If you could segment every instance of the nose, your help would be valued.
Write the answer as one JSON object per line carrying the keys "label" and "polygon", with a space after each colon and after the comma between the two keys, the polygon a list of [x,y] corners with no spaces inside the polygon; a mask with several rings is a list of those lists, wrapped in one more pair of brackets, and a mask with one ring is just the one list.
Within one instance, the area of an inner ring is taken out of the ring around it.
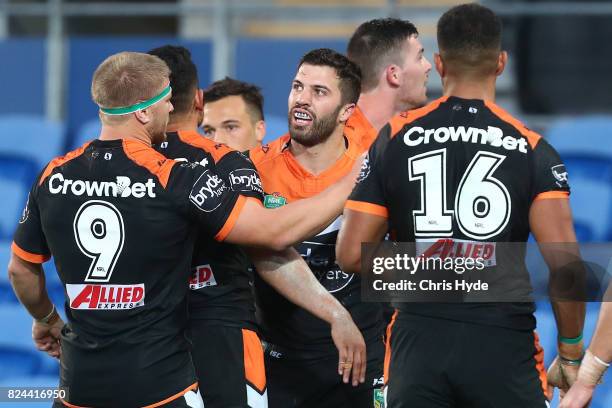
{"label": "nose", "polygon": [[429,60],[425,57],[424,58],[426,65],[427,69],[426,67],[426,72],[429,73],[432,67],[432,65]]}
{"label": "nose", "polygon": [[307,90],[309,89],[305,88],[298,92],[296,96],[296,100],[297,104],[302,105],[308,105],[309,107],[311,100],[311,93]]}

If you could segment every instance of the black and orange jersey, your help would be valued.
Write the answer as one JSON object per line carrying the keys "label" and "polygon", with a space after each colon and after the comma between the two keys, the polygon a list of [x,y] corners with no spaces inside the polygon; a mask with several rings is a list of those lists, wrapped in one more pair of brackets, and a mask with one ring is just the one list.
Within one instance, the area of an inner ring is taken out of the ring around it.
{"label": "black and orange jersey", "polygon": [[[253,274],[248,257],[240,246],[217,242],[205,233],[197,239],[192,262],[192,275],[189,284],[191,290],[189,301],[191,319],[196,319],[203,323],[209,323],[256,330],[255,308],[252,288],[253,284]],[[156,149],[170,159],[185,159],[191,162],[213,163],[217,174],[231,189],[243,196],[261,201],[264,197],[260,179],[251,161],[243,154],[202,136],[194,131],[168,132],[166,141]]]}
{"label": "black and orange jersey", "polygon": [[13,252],[29,262],[41,263],[52,255],[66,293],[65,309],[68,320],[61,337],[62,356],[61,385],[69,390],[67,402],[80,406],[143,406],[159,402],[195,385],[195,376],[184,334],[187,318],[187,283],[196,232],[222,241],[231,230],[246,200],[231,189],[214,171],[214,166],[170,160],[142,142],[124,139],[109,141],[96,140],[50,162],[32,187],[25,210],[14,237]]}
{"label": "black and orange jersey", "polygon": [[[443,241],[459,247],[489,248],[487,265],[496,268],[495,242],[526,242],[529,234],[529,210],[533,200],[568,197],[569,193],[566,170],[556,151],[542,138],[492,102],[451,97],[443,97],[422,108],[398,115],[383,128],[370,150],[359,181],[347,203],[346,208],[388,218],[390,230],[395,241],[412,242],[425,251]],[[397,306],[403,312],[526,329],[534,327],[533,304],[502,303],[488,304],[467,303],[454,305],[402,303]]]}
{"label": "black and orange jersey", "polygon": [[[315,195],[336,182],[350,171],[355,161],[365,150],[360,144],[354,142],[353,136],[344,136],[347,148],[342,156],[329,168],[318,175],[314,175],[305,170],[294,157],[289,148],[291,141],[290,136],[286,134],[273,142],[250,151],[250,156],[261,176],[265,194],[264,207],[272,208]],[[320,283],[344,305],[367,340],[380,340],[383,330],[382,309],[379,304],[361,302],[361,282],[359,276],[343,272],[335,262],[335,246],[338,232],[341,225],[341,216],[320,233],[304,241],[296,247]],[[293,351],[292,355],[306,358],[337,353],[332,340],[328,324],[285,299],[262,280],[256,277],[256,289],[264,339],[283,348]],[[359,130],[354,126],[351,131]]]}

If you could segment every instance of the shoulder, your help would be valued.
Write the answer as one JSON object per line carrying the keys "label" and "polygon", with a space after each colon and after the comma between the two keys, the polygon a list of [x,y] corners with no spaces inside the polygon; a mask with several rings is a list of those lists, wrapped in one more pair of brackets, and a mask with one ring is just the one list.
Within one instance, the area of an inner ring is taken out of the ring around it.
{"label": "shoulder", "polygon": [[412,110],[402,112],[392,118],[388,123],[390,134],[390,138],[394,138],[405,126],[425,117],[438,109],[448,98],[445,96],[433,101],[424,107]]}
{"label": "shoulder", "polygon": [[126,155],[132,162],[148,171],[157,178],[163,187],[165,188],[168,182],[172,169],[177,162],[166,157],[151,147],[143,143],[136,141],[124,139],[122,142],[123,149]]}
{"label": "shoulder", "polygon": [[84,153],[86,149],[92,142],[87,142],[78,148],[65,154],[65,155],[57,157],[51,160],[47,165],[38,180],[38,185],[40,185],[50,176],[54,169],[65,164],[74,159],[80,156]]}
{"label": "shoulder", "polygon": [[254,165],[259,168],[261,166],[274,162],[277,158],[281,156],[291,138],[288,133],[271,142],[251,150],[247,153]]}
{"label": "shoulder", "polygon": [[218,143],[195,132],[179,131],[177,134],[179,142],[198,149],[210,154],[215,162],[219,162],[223,157],[235,151],[223,143]]}
{"label": "shoulder", "polygon": [[493,115],[515,129],[519,134],[527,140],[532,150],[534,150],[543,139],[541,135],[525,126],[522,122],[514,117],[502,108],[494,103],[485,100],[485,105]]}

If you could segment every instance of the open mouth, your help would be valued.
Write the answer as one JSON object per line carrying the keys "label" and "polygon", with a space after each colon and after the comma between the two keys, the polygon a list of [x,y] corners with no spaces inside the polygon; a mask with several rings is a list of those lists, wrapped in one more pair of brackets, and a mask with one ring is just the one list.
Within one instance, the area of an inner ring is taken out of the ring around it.
{"label": "open mouth", "polygon": [[310,124],[312,122],[313,118],[311,114],[307,111],[302,109],[293,109],[292,114],[293,122],[298,126],[306,126]]}

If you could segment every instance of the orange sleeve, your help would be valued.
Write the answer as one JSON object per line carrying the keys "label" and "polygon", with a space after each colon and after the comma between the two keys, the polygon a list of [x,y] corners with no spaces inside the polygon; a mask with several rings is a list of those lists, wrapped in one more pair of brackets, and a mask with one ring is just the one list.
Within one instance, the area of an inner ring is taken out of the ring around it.
{"label": "orange sleeve", "polygon": [[26,261],[33,263],[41,264],[49,260],[51,256],[49,254],[43,255],[39,254],[35,254],[24,250],[18,246],[14,241],[11,246],[12,252],[20,258]]}
{"label": "orange sleeve", "polygon": [[215,240],[220,242],[224,241],[227,236],[233,228],[245,204],[246,204],[247,198],[241,195],[239,195],[237,200],[229,216],[225,222],[223,226],[215,236]]}
{"label": "orange sleeve", "polygon": [[345,205],[345,208],[364,213],[366,213],[386,218],[389,216],[387,208],[383,206],[366,202],[350,200],[348,200]]}
{"label": "orange sleeve", "polygon": [[538,200],[551,199],[568,199],[569,197],[569,192],[565,191],[547,191],[549,192],[544,192],[537,195],[534,199],[534,201]]}

